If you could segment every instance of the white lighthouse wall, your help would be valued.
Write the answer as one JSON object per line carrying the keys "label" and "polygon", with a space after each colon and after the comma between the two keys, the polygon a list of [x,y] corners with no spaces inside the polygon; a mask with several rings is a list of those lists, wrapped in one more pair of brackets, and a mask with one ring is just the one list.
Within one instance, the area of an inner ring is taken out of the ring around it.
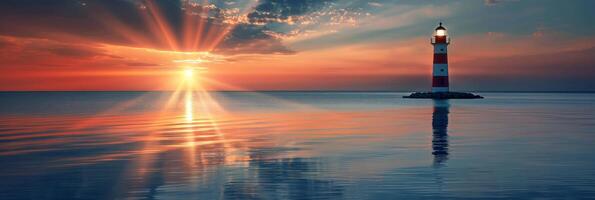
{"label": "white lighthouse wall", "polygon": [[434,53],[437,54],[446,54],[447,52],[447,44],[437,43],[439,44],[434,44]]}
{"label": "white lighthouse wall", "polygon": [[448,76],[448,64],[433,64],[433,76]]}

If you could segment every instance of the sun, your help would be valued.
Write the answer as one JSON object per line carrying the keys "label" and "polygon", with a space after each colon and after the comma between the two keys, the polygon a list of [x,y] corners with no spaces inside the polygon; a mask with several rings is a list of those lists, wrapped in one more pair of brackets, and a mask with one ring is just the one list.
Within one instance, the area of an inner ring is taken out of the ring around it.
{"label": "sun", "polygon": [[187,68],[185,69],[184,69],[183,73],[185,78],[188,79],[192,79],[194,75],[194,70],[191,68]]}

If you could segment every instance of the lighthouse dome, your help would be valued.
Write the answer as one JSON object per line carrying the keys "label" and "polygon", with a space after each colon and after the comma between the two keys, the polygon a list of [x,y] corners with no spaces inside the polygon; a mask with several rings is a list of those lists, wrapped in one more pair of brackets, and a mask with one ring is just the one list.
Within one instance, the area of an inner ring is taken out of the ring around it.
{"label": "lighthouse dome", "polygon": [[434,36],[446,36],[447,34],[447,32],[446,28],[442,26],[442,22],[440,22],[438,27],[435,29]]}

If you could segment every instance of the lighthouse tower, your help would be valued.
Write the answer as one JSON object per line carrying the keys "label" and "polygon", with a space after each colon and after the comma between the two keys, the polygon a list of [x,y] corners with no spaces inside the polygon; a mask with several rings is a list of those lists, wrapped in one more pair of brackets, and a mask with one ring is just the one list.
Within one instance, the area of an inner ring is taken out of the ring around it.
{"label": "lighthouse tower", "polygon": [[435,30],[431,39],[431,43],[434,47],[433,68],[432,93],[449,92],[448,64],[447,53],[447,47],[450,42],[450,38],[448,37],[446,28],[442,26],[441,22]]}
{"label": "lighthouse tower", "polygon": [[403,98],[426,99],[480,99],[484,97],[472,93],[462,92],[453,92],[449,91],[448,64],[447,48],[450,43],[450,39],[447,33],[447,29],[440,24],[434,31],[433,35],[431,39],[431,43],[434,47],[433,66],[433,71],[432,88],[431,92],[415,92],[407,96],[403,96]]}

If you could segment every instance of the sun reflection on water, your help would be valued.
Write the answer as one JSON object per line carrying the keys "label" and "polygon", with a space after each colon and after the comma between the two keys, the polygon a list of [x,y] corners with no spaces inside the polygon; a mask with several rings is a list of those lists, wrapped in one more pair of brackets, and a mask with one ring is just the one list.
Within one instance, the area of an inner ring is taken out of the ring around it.
{"label": "sun reflection on water", "polygon": [[190,91],[186,91],[185,98],[185,116],[186,122],[191,123],[193,120],[193,102],[192,91],[188,90]]}

